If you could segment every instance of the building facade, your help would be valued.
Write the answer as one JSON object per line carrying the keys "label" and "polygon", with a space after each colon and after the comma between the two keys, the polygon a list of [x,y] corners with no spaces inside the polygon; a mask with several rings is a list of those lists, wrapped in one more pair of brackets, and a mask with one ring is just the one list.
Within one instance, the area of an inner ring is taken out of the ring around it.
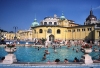
{"label": "building facade", "polygon": [[[90,9],[90,14],[86,19],[85,25],[80,25],[75,23],[74,21],[66,19],[63,13],[61,17],[57,17],[57,15],[54,15],[54,17],[45,17],[44,20],[39,24],[41,25],[37,25],[30,28],[32,28],[32,34],[33,32],[32,37],[35,38],[41,39],[43,38],[47,39],[49,41],[54,41],[55,39],[66,40],[87,40],[85,41],[90,40],[99,40],[100,35],[99,34],[99,28],[98,24],[99,25],[100,22],[98,22],[96,16],[93,15],[93,11],[91,10]],[[95,26],[98,26],[98,27],[97,29]]]}
{"label": "building facade", "polygon": [[[55,13],[54,16],[55,17],[45,17],[40,23],[40,24],[38,23],[36,17],[34,20],[31,25],[31,28],[28,30],[20,30],[16,33],[17,37],[17,39],[24,40],[33,40],[34,38],[41,39],[43,38],[48,40],[49,41],[53,41],[57,39],[64,40],[87,40],[85,41],[90,40],[99,40],[100,38],[100,20],[97,20],[96,16],[93,15],[93,11],[91,10],[90,9],[90,13],[88,17],[87,17],[85,22],[84,25],[81,25],[77,24],[72,20],[67,19],[64,15],[62,12],[62,14],[59,18]],[[4,33],[4,34],[7,40],[8,39],[14,39],[15,33]]]}

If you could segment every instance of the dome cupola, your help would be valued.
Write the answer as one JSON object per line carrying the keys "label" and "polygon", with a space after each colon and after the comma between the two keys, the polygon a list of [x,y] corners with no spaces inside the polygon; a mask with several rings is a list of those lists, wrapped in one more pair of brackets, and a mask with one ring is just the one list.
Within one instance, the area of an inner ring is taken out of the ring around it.
{"label": "dome cupola", "polygon": [[62,11],[62,17],[61,15],[60,20],[65,20],[66,19]]}
{"label": "dome cupola", "polygon": [[31,27],[35,27],[39,25],[39,23],[38,23],[36,18],[35,18],[33,23],[32,23]]}
{"label": "dome cupola", "polygon": [[90,14],[86,19],[86,21],[96,21],[97,20],[96,16],[93,15],[93,12],[91,8],[90,13]]}

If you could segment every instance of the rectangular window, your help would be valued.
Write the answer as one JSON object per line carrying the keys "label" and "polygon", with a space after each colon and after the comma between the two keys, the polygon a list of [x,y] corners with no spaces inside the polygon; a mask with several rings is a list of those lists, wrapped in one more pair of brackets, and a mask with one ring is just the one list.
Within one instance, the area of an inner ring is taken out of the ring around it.
{"label": "rectangular window", "polygon": [[93,28],[90,28],[90,32],[92,29]]}
{"label": "rectangular window", "polygon": [[89,31],[89,28],[86,29]]}
{"label": "rectangular window", "polygon": [[74,32],[75,32],[75,28],[74,30],[71,31]]}
{"label": "rectangular window", "polygon": [[77,29],[77,32],[80,32],[80,29]]}
{"label": "rectangular window", "polygon": [[85,32],[85,27],[84,30]]}
{"label": "rectangular window", "polygon": [[68,30],[68,32],[71,32],[71,30]]}
{"label": "rectangular window", "polygon": [[82,30],[83,32],[83,29]]}
{"label": "rectangular window", "polygon": [[82,31],[85,31],[85,28],[83,28]]}
{"label": "rectangular window", "polygon": [[35,35],[36,34],[36,30],[34,30]]}
{"label": "rectangular window", "polygon": [[91,28],[87,28],[88,32],[89,31],[93,30]]}
{"label": "rectangular window", "polygon": [[99,38],[100,36],[100,30],[99,32]]}

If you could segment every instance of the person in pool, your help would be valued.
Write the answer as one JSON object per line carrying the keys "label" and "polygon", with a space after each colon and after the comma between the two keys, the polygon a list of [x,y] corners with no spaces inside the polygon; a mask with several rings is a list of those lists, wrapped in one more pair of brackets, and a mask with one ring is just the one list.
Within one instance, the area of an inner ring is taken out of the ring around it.
{"label": "person in pool", "polygon": [[66,59],[64,59],[64,63],[68,63],[68,60]]}
{"label": "person in pool", "polygon": [[46,58],[46,54],[45,53],[42,59],[43,60],[47,59]]}
{"label": "person in pool", "polygon": [[75,56],[74,61],[75,62],[79,62],[79,58],[78,60]]}

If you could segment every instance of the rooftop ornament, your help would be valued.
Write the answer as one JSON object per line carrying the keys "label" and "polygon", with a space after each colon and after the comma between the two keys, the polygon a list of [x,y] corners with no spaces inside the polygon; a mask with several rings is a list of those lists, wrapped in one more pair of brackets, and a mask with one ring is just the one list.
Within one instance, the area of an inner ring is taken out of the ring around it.
{"label": "rooftop ornament", "polygon": [[92,46],[88,44],[83,45],[82,47],[87,49],[92,48]]}
{"label": "rooftop ornament", "polygon": [[61,20],[65,20],[65,17],[62,11],[62,16],[60,18]]}

